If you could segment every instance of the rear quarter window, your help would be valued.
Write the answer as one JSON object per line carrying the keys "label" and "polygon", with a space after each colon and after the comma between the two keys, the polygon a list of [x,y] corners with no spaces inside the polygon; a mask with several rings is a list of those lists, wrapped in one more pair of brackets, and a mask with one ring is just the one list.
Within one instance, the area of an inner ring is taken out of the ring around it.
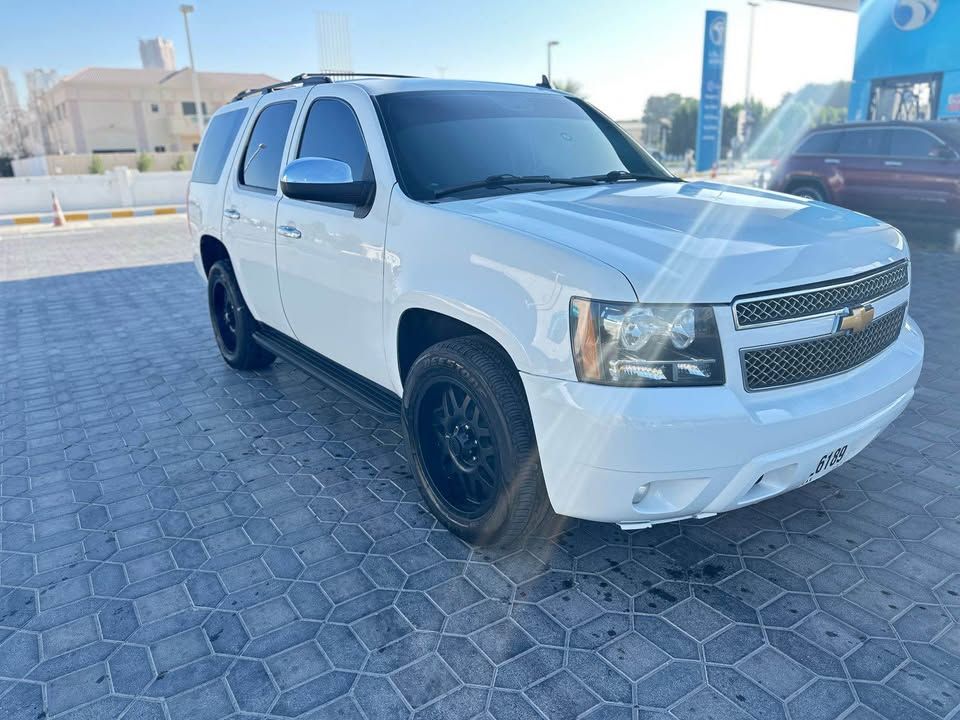
{"label": "rear quarter window", "polygon": [[807,155],[821,155],[830,154],[834,152],[837,145],[838,132],[817,132],[806,138],[800,145],[795,152],[796,154]]}
{"label": "rear quarter window", "polygon": [[247,114],[247,109],[243,108],[217,115],[211,121],[204,135],[195,160],[191,181],[200,183],[217,184],[231,148]]}
{"label": "rear quarter window", "polygon": [[858,128],[845,130],[841,138],[838,152],[843,155],[876,156],[884,155],[887,146],[888,130],[876,128]]}

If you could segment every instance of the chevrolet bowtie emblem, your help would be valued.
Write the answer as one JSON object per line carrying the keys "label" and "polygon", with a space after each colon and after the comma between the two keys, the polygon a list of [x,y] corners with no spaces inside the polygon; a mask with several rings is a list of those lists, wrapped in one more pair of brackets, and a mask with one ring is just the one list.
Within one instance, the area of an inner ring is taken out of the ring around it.
{"label": "chevrolet bowtie emblem", "polygon": [[873,307],[869,305],[863,305],[850,308],[840,317],[837,332],[842,333],[851,333],[858,334],[864,331],[874,319],[875,311]]}

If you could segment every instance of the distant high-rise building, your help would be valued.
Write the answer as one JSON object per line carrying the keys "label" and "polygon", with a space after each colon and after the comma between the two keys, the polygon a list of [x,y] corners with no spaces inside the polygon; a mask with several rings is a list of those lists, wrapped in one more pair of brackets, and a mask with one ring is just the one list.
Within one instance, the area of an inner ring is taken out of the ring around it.
{"label": "distant high-rise building", "polygon": [[143,69],[161,69],[171,71],[176,70],[176,62],[174,46],[172,40],[159,37],[139,40],[139,48]]}
{"label": "distant high-rise building", "polygon": [[0,66],[0,116],[1,116],[11,111],[19,109],[19,101],[16,88],[11,79],[7,68]]}
{"label": "distant high-rise building", "polygon": [[48,92],[60,81],[60,74],[55,70],[51,69],[35,68],[24,73],[27,87],[27,109],[30,119],[29,125],[30,131],[29,145],[32,151],[43,153],[53,153],[62,152],[62,145],[58,135],[52,131],[56,111]]}
{"label": "distant high-rise building", "polygon": [[28,100],[28,106],[33,107],[40,101],[42,95],[52,88],[60,79],[59,73],[56,70],[50,69],[35,68],[24,73],[27,86]]}

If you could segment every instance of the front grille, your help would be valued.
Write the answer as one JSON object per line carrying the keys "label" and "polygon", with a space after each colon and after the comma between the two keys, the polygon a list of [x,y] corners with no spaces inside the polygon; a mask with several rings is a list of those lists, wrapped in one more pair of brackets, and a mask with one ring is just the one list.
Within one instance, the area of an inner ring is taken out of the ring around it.
{"label": "front grille", "polygon": [[741,350],[745,386],[748,391],[762,390],[812,381],[847,371],[874,357],[896,340],[902,327],[906,307],[905,303],[874,320],[861,334],[835,334],[786,344]]}
{"label": "front grille", "polygon": [[742,328],[799,319],[838,311],[847,307],[873,301],[906,287],[909,281],[908,262],[903,260],[864,277],[832,283],[828,285],[775,296],[735,302],[735,315],[738,328]]}

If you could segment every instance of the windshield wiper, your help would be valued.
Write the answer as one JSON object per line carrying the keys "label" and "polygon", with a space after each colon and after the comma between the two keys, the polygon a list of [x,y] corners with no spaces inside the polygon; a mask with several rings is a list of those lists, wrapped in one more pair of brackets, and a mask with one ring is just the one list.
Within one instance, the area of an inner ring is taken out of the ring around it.
{"label": "windshield wiper", "polygon": [[684,182],[681,178],[673,176],[663,176],[659,175],[635,173],[621,170],[615,170],[604,174],[587,176],[586,179],[596,182],[607,182],[611,183],[623,180],[646,181],[671,182]]}
{"label": "windshield wiper", "polygon": [[510,174],[491,175],[483,180],[442,189],[434,192],[434,198],[438,199],[445,196],[469,190],[488,188],[492,189],[514,184],[549,184],[579,186],[587,186],[596,184],[596,180],[592,178],[555,178],[547,175],[533,176],[518,176]]}

